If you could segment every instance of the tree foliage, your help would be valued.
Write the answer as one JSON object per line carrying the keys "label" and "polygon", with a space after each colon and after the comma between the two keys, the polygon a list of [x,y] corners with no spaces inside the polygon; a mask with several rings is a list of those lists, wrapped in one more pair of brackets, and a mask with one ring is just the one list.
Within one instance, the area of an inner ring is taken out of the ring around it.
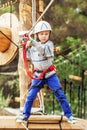
{"label": "tree foliage", "polygon": [[[53,31],[52,32],[52,39],[54,42],[56,46],[60,46],[61,50],[61,54],[62,53],[68,57],[67,59],[58,55],[60,56],[55,57],[56,60],[61,59],[63,59],[58,62],[57,61],[57,66],[59,66],[61,64],[65,65],[64,64],[65,61],[68,60],[68,62],[70,62],[68,59],[70,58],[73,62],[72,62],[70,66],[74,66],[77,67],[79,72],[79,70],[78,66],[74,64],[74,65],[72,63],[75,61],[76,63],[77,56],[75,55],[80,55],[80,57],[78,59],[77,63],[82,66],[82,69],[86,68],[87,62],[86,64],[87,58],[86,58],[87,40],[87,17],[86,13],[87,7],[87,1],[85,0],[76,0],[72,1],[68,0],[55,0],[55,1],[51,7],[50,8],[45,15],[45,19],[49,22],[51,23]],[[45,0],[46,5],[45,6],[50,2]],[[84,47],[82,49],[82,45],[86,47]],[[69,53],[73,54],[69,56]],[[64,73],[63,75],[65,76]],[[80,62],[79,60],[80,58]],[[61,73],[61,70],[60,71]]]}

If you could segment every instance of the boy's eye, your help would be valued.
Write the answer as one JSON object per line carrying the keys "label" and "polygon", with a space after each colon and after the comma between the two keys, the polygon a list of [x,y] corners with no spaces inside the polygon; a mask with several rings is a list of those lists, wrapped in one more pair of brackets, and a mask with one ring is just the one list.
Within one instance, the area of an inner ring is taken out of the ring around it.
{"label": "boy's eye", "polygon": [[48,35],[48,33],[44,34],[47,35]]}
{"label": "boy's eye", "polygon": [[40,35],[48,35],[48,33],[43,34],[43,33]]}

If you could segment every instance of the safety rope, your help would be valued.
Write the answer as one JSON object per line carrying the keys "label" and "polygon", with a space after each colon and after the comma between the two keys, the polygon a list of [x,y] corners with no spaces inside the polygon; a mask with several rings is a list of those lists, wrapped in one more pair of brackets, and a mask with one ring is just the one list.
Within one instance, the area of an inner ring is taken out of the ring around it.
{"label": "safety rope", "polygon": [[54,1],[55,0],[51,0],[47,6],[44,10],[42,14],[40,16],[32,27],[29,31],[28,34],[33,30],[36,25],[42,18],[47,11],[50,7]]}
{"label": "safety rope", "polygon": [[32,0],[32,25],[34,25],[36,21],[36,0]]}
{"label": "safety rope", "polygon": [[13,10],[12,11],[12,7],[13,9],[12,4],[10,4],[10,26],[12,29],[12,12]]}
{"label": "safety rope", "polygon": [[29,130],[27,126],[23,123],[21,123],[23,127],[27,130]]}

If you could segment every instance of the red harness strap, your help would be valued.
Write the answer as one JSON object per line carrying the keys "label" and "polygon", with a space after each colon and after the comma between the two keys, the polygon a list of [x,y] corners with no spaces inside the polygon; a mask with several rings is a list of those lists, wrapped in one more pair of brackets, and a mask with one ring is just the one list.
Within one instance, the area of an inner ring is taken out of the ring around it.
{"label": "red harness strap", "polygon": [[55,66],[53,65],[51,65],[48,69],[40,70],[37,68],[34,69],[34,72],[43,73],[43,72],[46,73],[54,70],[56,73],[57,70]]}
{"label": "red harness strap", "polygon": [[[35,78],[33,77],[33,73],[30,72],[28,68],[28,63],[26,55],[26,41],[25,41],[23,42],[22,43],[23,49],[23,53],[24,65],[27,73],[30,78],[33,79],[38,80],[43,79],[43,78],[45,74],[46,73],[54,70],[55,72],[56,70],[56,69],[54,65],[51,65],[48,69],[44,69],[41,73],[39,77]],[[36,70],[36,69],[35,68],[35,70]],[[38,69],[38,71],[39,71],[39,70]]]}
{"label": "red harness strap", "polygon": [[33,79],[38,80],[42,78],[42,75],[37,78],[35,78],[33,77],[33,73],[30,72],[28,68],[28,63],[26,55],[26,43],[21,44],[23,45],[23,53],[24,65],[27,73],[30,78]]}

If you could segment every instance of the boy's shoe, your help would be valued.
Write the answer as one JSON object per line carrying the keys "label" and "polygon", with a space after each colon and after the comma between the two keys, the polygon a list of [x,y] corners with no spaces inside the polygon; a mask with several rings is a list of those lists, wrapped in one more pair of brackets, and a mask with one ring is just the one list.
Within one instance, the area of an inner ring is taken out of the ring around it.
{"label": "boy's shoe", "polygon": [[28,118],[24,115],[22,115],[18,117],[17,118],[16,122],[27,122]]}
{"label": "boy's shoe", "polygon": [[75,117],[71,116],[68,118],[67,117],[68,122],[73,124],[77,122],[77,119]]}

